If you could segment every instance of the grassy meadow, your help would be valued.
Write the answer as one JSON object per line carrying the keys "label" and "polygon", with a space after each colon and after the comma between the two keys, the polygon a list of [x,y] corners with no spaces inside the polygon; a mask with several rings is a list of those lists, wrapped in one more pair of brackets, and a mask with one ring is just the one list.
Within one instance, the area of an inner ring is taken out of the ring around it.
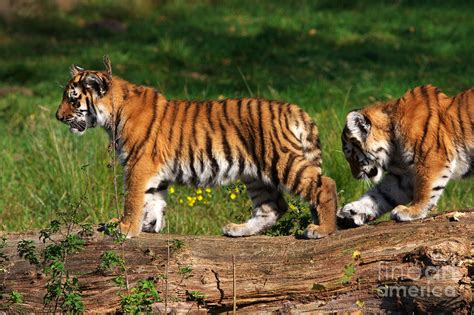
{"label": "grassy meadow", "polygon": [[[54,114],[62,96],[62,86],[69,78],[69,67],[72,62],[91,69],[103,69],[102,55],[110,55],[115,74],[135,83],[154,86],[170,99],[206,99],[253,96],[283,100],[299,104],[314,117],[319,128],[324,151],[323,164],[325,174],[335,179],[338,186],[339,205],[359,198],[369,184],[354,180],[341,150],[340,135],[347,111],[376,102],[399,97],[410,87],[429,83],[439,86],[450,95],[474,85],[474,8],[470,2],[432,1],[189,1],[79,1],[73,8],[59,7],[52,1],[36,1],[1,16],[0,25],[0,230],[17,231],[43,227],[56,216],[58,210],[67,209],[85,194],[81,214],[85,220],[94,223],[104,222],[118,214],[114,204],[113,172],[108,167],[107,138],[103,130],[89,130],[82,138],[72,135],[66,126],[56,121]],[[226,187],[199,190],[175,186],[170,189],[167,217],[170,232],[188,234],[219,234],[221,226],[231,221],[242,221],[250,217],[250,204],[242,184]],[[449,184],[438,205],[438,211],[474,206],[474,179]],[[286,231],[293,232],[298,228],[292,217],[308,221],[308,209],[292,198],[290,214],[284,223]]]}

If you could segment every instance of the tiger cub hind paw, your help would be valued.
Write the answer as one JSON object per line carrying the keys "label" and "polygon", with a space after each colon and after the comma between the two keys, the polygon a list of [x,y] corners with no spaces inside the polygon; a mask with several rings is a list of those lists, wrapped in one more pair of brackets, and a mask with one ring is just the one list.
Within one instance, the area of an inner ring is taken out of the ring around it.
{"label": "tiger cub hind paw", "polygon": [[418,210],[413,207],[409,207],[402,205],[398,205],[398,206],[394,208],[391,212],[391,218],[397,221],[411,221],[419,219],[426,217],[426,213],[423,212]]}
{"label": "tiger cub hind paw", "polygon": [[310,224],[305,230],[304,232],[304,236],[309,239],[316,239],[323,238],[334,232],[334,229],[319,225],[314,224]]}
{"label": "tiger cub hind paw", "polygon": [[230,223],[223,227],[222,231],[225,236],[233,237],[237,237],[248,236],[253,235],[253,234],[249,232],[247,224],[243,223],[244,224],[241,224]]}
{"label": "tiger cub hind paw", "polygon": [[141,230],[141,226],[133,226],[133,225],[121,222],[119,225],[119,229],[121,233],[125,235],[127,239],[138,236],[140,234]]}

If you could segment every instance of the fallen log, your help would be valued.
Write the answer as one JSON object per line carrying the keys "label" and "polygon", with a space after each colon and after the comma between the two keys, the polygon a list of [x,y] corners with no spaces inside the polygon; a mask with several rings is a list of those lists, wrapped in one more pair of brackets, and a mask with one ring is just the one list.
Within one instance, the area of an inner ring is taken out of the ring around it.
{"label": "fallen log", "polygon": [[[232,312],[234,284],[237,313],[269,312],[290,313],[319,312],[377,312],[383,311],[417,312],[470,313],[472,295],[474,220],[474,208],[459,212],[442,214],[419,221],[407,223],[385,222],[337,232],[322,240],[306,240],[293,237],[275,237],[259,236],[243,238],[230,238],[215,236],[185,236],[143,233],[137,238],[126,241],[122,246],[127,268],[127,280],[132,288],[140,279],[155,277],[161,301],[152,306],[154,311],[178,313]],[[112,281],[116,274],[97,271],[101,254],[109,250],[122,251],[121,246],[113,243],[109,237],[98,234],[88,239],[84,250],[68,258],[66,266],[69,274],[78,277],[85,312],[112,312],[120,310],[120,292],[125,292]],[[18,256],[17,243],[24,238],[34,240],[39,248],[44,245],[38,241],[38,233],[6,233],[7,243],[4,253],[9,259],[5,268],[0,271],[0,305],[8,312],[8,297],[13,290],[23,294],[23,301],[15,306],[14,311],[29,312],[46,311],[43,300],[47,278],[39,269]]]}

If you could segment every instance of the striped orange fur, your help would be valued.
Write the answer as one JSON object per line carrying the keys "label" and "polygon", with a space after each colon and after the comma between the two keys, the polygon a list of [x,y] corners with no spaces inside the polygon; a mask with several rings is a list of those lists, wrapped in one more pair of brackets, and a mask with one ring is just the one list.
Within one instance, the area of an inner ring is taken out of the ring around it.
{"label": "striped orange fur", "polygon": [[342,136],[343,149],[355,178],[371,179],[379,183],[363,195],[361,199],[346,205],[338,211],[338,217],[353,219],[357,226],[390,210],[394,219],[404,221],[422,218],[435,206],[449,180],[463,178],[472,175],[474,166],[474,89],[469,89],[453,97],[449,97],[431,84],[411,89],[397,101],[373,105],[363,109],[349,112]]}
{"label": "striped orange fur", "polygon": [[301,196],[310,202],[315,222],[306,229],[306,235],[311,238],[324,237],[335,230],[336,190],[334,181],[321,174],[321,153],[318,132],[315,124],[308,114],[295,105],[283,102],[249,98],[214,101],[182,101],[168,100],[153,88],[135,85],[115,76],[111,79],[103,72],[86,70],[73,66],[71,79],[64,92],[63,100],[56,114],[57,118],[69,125],[72,132],[82,134],[89,128],[101,126],[111,135],[115,133],[117,138],[116,145],[119,158],[125,170],[125,186],[126,194],[124,215],[120,222],[121,231],[133,237],[143,231],[158,232],[164,225],[163,209],[166,204],[166,188],[171,182],[204,187],[226,184],[239,179],[247,185],[248,193],[253,203],[252,219],[243,224],[230,224],[224,227],[224,234],[231,236],[242,236],[260,233],[271,226],[288,209],[282,193],[286,190]]}

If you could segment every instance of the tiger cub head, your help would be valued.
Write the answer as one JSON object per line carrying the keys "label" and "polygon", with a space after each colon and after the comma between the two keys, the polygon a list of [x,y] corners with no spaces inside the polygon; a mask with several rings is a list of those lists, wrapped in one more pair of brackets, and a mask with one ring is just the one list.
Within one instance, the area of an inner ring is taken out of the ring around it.
{"label": "tiger cub head", "polygon": [[349,164],[353,176],[358,179],[370,180],[377,183],[382,177],[388,161],[389,153],[391,151],[390,144],[390,118],[382,109],[378,104],[373,106],[360,110],[356,110],[349,112],[346,118],[346,123],[342,133],[342,146],[345,157]]}
{"label": "tiger cub head", "polygon": [[56,118],[69,126],[71,132],[77,135],[81,135],[85,132],[87,128],[93,128],[99,125],[103,125],[107,119],[108,115],[104,109],[100,106],[101,100],[106,94],[109,88],[109,80],[106,73],[98,71],[88,71],[76,65],[72,65],[70,71],[72,77],[66,86],[64,90],[62,101],[56,113]]}

